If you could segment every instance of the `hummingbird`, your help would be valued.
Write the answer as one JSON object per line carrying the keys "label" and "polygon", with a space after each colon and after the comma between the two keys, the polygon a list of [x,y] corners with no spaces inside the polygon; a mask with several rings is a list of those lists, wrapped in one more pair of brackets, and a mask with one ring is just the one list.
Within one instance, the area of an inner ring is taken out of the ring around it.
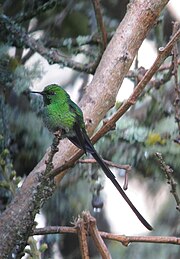
{"label": "hummingbird", "polygon": [[78,105],[71,100],[70,96],[63,88],[56,84],[52,84],[47,86],[46,86],[42,92],[30,92],[42,95],[43,99],[44,105],[42,109],[42,117],[45,125],[50,132],[54,133],[60,131],[62,138],[68,138],[75,146],[84,151],[85,154],[90,153],[100,166],[106,175],[110,180],[138,218],[145,227],[149,230],[153,229],[151,225],[150,225],[136,208],[126,194],[122,188],[119,184],[112,172],[95,149],[90,139],[87,134],[84,120],[82,111]]}

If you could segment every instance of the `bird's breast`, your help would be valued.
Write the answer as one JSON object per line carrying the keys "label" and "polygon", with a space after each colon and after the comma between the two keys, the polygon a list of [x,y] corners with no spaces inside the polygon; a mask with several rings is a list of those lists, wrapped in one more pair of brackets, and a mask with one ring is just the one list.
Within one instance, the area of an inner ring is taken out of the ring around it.
{"label": "bird's breast", "polygon": [[66,136],[72,136],[73,134],[72,130],[74,122],[74,118],[73,114],[63,111],[62,111],[59,109],[53,109],[50,107],[45,107],[43,113],[43,119],[44,123],[49,130],[49,131],[54,132],[61,129],[65,132]]}

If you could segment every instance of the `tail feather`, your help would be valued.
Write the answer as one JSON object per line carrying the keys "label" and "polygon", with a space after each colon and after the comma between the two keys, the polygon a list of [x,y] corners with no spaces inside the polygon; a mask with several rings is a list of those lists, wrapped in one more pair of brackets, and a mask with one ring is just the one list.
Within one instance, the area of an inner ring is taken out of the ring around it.
{"label": "tail feather", "polygon": [[148,230],[153,230],[152,226],[150,225],[140,213],[133,204],[117,181],[114,175],[98,154],[97,152],[92,152],[91,154],[101,167],[106,175],[111,181],[119,192],[130,207],[137,217]]}
{"label": "tail feather", "polygon": [[106,175],[111,181],[122,196],[124,199],[128,204],[137,217],[148,230],[152,230],[153,229],[152,227],[144,218],[136,208],[130,200],[117,181],[114,175],[109,168],[102,159],[96,151],[89,138],[84,129],[83,132],[78,125],[75,125],[74,129],[77,135],[69,137],[69,140],[75,145],[86,152],[90,153],[99,164]]}

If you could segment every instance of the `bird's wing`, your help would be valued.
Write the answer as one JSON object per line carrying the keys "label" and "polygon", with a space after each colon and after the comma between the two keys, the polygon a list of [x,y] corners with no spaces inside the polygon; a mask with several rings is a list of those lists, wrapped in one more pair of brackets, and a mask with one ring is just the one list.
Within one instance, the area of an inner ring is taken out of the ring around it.
{"label": "bird's wing", "polygon": [[82,130],[77,122],[76,122],[73,127],[73,132],[74,130],[75,134],[76,135],[68,137],[69,140],[76,146],[81,149],[86,153],[87,152],[86,147],[85,140]]}
{"label": "bird's wing", "polygon": [[81,110],[75,103],[70,100],[69,106],[70,110],[75,116],[75,121],[73,127],[74,136],[69,136],[68,139],[75,145],[79,148],[83,150],[86,154],[86,148],[84,132],[85,131],[84,127],[85,127],[83,119],[83,114]]}

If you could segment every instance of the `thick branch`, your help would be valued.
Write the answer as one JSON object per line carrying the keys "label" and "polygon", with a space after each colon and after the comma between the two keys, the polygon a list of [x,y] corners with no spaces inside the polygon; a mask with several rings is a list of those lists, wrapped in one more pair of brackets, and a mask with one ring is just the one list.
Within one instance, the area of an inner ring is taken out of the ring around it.
{"label": "thick branch", "polygon": [[[57,145],[59,144],[60,137],[56,136],[53,141],[51,148],[46,161],[46,165],[43,174],[39,173],[27,179],[23,185],[20,192],[16,195],[14,199],[9,206],[2,215],[0,222],[0,239],[4,241],[0,246],[0,252],[1,258],[8,258],[9,253],[13,251],[13,252],[16,257],[16,259],[21,258],[21,255],[24,249],[27,244],[27,240],[33,227],[35,224],[34,219],[37,212],[38,214],[40,207],[44,202],[46,200],[53,194],[55,187],[54,182],[45,176],[52,170],[53,166],[52,161],[55,153],[58,151]],[[10,245],[15,244],[12,246]]]}

